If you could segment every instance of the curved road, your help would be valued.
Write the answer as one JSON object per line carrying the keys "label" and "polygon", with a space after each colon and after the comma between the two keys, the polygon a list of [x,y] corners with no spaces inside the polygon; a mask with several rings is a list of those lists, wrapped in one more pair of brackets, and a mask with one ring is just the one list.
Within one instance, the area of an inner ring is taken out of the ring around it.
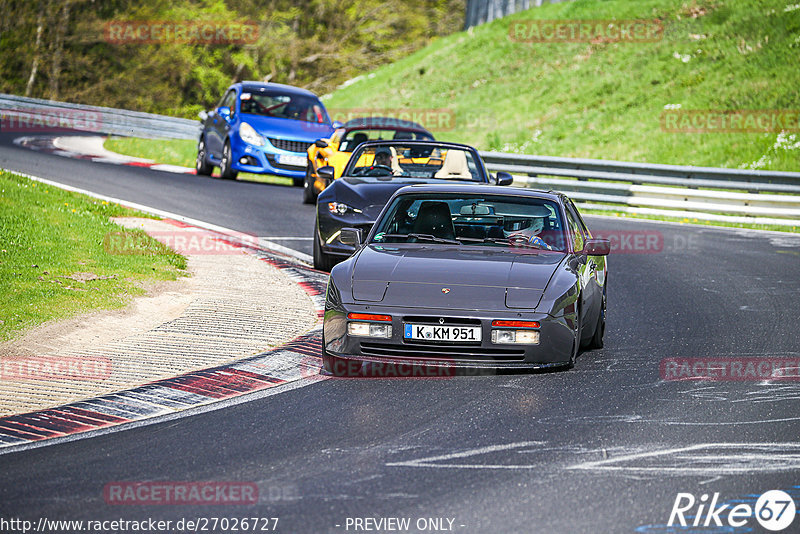
{"label": "curved road", "polygon": [[[410,518],[410,532],[434,532],[427,518],[446,518],[440,525],[456,532],[664,532],[678,493],[718,495],[718,502],[750,503],[766,490],[781,489],[800,499],[800,380],[662,381],[659,364],[666,358],[799,358],[797,297],[800,292],[800,239],[794,236],[589,218],[591,228],[623,233],[645,231],[658,236],[663,248],[637,254],[614,254],[610,260],[609,319],[605,349],[581,354],[574,370],[567,372],[406,380],[374,379],[331,379],[202,414],[0,456],[0,518],[109,520],[150,518],[174,521],[202,517],[279,517],[277,532],[356,532],[354,518]],[[72,160],[18,148],[5,135],[0,140],[0,166],[9,168],[262,236],[311,235],[313,208],[300,204],[301,189],[218,180]],[[260,497],[256,506],[110,505],[104,501],[103,486],[116,481],[240,481],[257,483]],[[714,518],[700,532],[763,532],[753,517],[739,530],[714,528]],[[287,245],[308,253],[308,241]],[[697,505],[684,515],[693,522]],[[800,517],[787,532],[798,528]]]}

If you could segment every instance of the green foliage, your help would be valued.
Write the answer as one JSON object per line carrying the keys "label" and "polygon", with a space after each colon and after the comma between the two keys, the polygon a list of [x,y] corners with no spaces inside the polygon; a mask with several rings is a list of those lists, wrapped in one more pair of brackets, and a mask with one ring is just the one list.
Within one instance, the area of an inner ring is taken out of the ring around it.
{"label": "green foliage", "polygon": [[[37,0],[33,1],[5,0],[0,31],[0,92],[25,94],[34,63],[38,67],[28,96],[167,114],[195,118],[198,111],[212,107],[230,83],[243,80],[265,80],[301,86],[321,94],[330,91],[349,78],[399,58],[427,44],[432,38],[459,30],[463,23],[465,0],[309,0],[300,4],[290,0],[144,0],[133,2],[122,0]],[[258,26],[257,41],[243,44],[116,44],[108,40],[105,31],[109,21],[162,21],[253,22]],[[41,27],[41,38],[37,47],[37,30]]]}
{"label": "green foliage", "polygon": [[[431,45],[336,91],[326,103],[329,108],[414,109],[446,109],[456,116],[456,127],[435,131],[439,138],[473,144],[485,149],[558,156],[800,171],[800,136],[796,133],[671,133],[661,130],[660,118],[667,104],[685,110],[800,110],[800,11],[784,0],[737,1],[733,0],[579,0],[543,6],[436,40]],[[658,42],[530,43],[511,41],[508,29],[513,22],[532,19],[660,19],[666,31]]]}

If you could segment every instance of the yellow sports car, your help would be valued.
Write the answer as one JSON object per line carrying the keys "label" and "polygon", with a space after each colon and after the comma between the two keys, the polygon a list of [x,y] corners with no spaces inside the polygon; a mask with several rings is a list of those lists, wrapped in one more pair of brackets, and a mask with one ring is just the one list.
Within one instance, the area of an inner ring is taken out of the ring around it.
{"label": "yellow sports car", "polygon": [[319,193],[329,185],[329,181],[319,178],[316,170],[327,165],[335,167],[334,180],[339,178],[352,153],[357,146],[365,141],[382,140],[434,140],[433,135],[419,124],[409,121],[386,117],[369,117],[350,120],[334,131],[330,138],[318,140],[307,149],[308,158],[304,185],[303,202],[307,204],[314,203]]}

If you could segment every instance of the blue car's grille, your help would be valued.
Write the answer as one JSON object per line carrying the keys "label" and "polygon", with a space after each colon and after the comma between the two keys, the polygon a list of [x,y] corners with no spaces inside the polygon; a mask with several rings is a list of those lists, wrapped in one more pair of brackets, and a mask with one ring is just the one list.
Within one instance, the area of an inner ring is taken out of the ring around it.
{"label": "blue car's grille", "polygon": [[311,144],[307,141],[289,140],[273,138],[268,138],[271,144],[277,148],[283,150],[294,152],[305,153]]}

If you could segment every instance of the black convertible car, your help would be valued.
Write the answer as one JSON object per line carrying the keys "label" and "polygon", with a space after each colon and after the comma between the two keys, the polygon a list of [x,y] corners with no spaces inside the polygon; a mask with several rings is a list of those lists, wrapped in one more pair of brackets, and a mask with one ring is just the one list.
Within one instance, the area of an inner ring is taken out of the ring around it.
{"label": "black convertible car", "polygon": [[602,348],[605,323],[608,240],[594,239],[572,202],[561,193],[489,186],[423,185],[402,188],[395,193],[366,237],[358,228],[343,228],[340,233],[341,241],[357,247],[356,253],[332,269],[327,289],[323,335],[323,369],[335,375],[352,375],[371,362],[375,364],[422,363],[426,366],[513,368],[573,367],[580,347]]}
{"label": "black convertible car", "polygon": [[351,255],[356,248],[339,240],[341,228],[346,227],[360,228],[365,235],[369,231],[377,216],[393,193],[401,187],[414,184],[435,183],[486,184],[510,185],[513,179],[509,173],[499,172],[494,177],[488,173],[476,149],[466,145],[432,141],[389,140],[364,142],[355,149],[343,171],[342,177],[334,181],[334,169],[331,165],[319,168],[317,174],[331,185],[321,192],[317,199],[317,211],[313,247],[314,267],[328,272],[332,266]]}

